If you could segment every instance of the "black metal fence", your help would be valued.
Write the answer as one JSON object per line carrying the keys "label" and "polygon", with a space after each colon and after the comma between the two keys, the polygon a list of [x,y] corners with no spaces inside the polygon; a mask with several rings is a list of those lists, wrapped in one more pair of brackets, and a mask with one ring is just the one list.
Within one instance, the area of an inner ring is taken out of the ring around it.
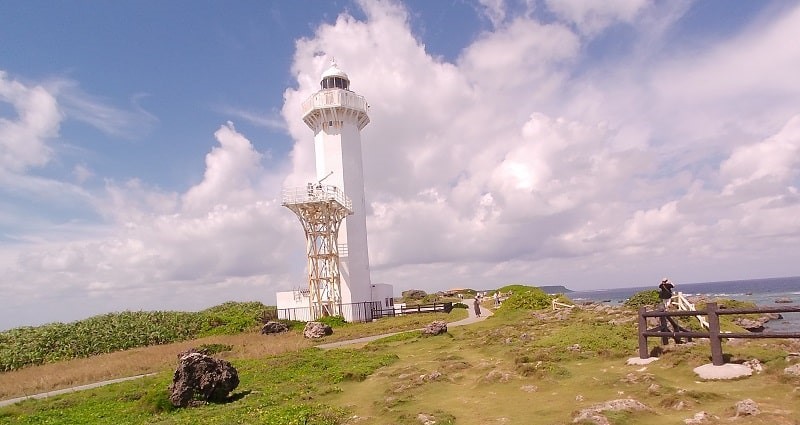
{"label": "black metal fence", "polygon": [[[381,311],[381,301],[372,301],[368,302],[341,304],[342,316],[349,322],[369,322],[377,318],[375,315],[376,311]],[[277,309],[277,319],[300,321],[310,321],[315,319],[312,315],[310,307],[301,307],[297,308]]]}
{"label": "black metal fence", "polygon": [[[721,344],[723,339],[732,338],[800,338],[800,332],[790,332],[776,333],[770,332],[748,333],[724,333],[720,331],[719,315],[732,315],[800,312],[800,307],[788,307],[741,309],[719,309],[717,303],[707,303],[705,311],[665,311],[661,310],[647,311],[646,307],[640,307],[638,317],[638,337],[640,358],[645,359],[649,357],[647,342],[648,337],[662,337],[662,345],[667,345],[669,338],[674,338],[677,343],[682,338],[709,338],[711,347],[712,362],[716,367],[725,363]],[[677,317],[695,316],[708,315],[709,328],[707,332],[689,331],[679,326],[672,318]],[[647,329],[647,317],[658,317],[660,324],[655,328]],[[673,326],[671,331],[668,322]]]}
{"label": "black metal fence", "polygon": [[[449,313],[453,307],[453,302],[425,304],[419,305],[403,306],[396,308],[392,306],[385,308],[380,301],[371,301],[358,303],[342,304],[342,316],[349,322],[369,322],[384,317],[392,317],[409,314],[441,312]],[[295,308],[279,309],[275,310],[275,318],[284,320],[307,321],[315,320],[313,319],[310,307]]]}

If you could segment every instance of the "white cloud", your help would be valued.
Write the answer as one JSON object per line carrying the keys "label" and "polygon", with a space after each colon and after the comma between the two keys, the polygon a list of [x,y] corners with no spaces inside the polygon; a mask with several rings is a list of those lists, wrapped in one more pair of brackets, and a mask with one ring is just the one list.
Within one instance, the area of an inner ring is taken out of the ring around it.
{"label": "white cloud", "polygon": [[[792,69],[799,69],[800,48],[790,35],[800,21],[800,8],[789,10],[737,35],[688,50],[673,46],[645,51],[636,45],[613,61],[591,61],[585,54],[589,37],[618,22],[630,24],[654,47],[670,44],[664,27],[644,25],[652,17],[649,2],[547,3],[562,20],[551,24],[512,14],[500,1],[483,3],[501,25],[478,36],[451,64],[429,54],[411,31],[406,10],[396,2],[360,2],[366,21],[342,13],[335,22],[321,24],[313,35],[297,41],[291,72],[298,83],[285,91],[282,116],[295,143],[290,157],[277,169],[263,169],[263,153],[229,123],[214,132],[218,144],[208,152],[202,180],[183,192],[164,191],[143,179],[108,181],[101,192],[83,194],[108,223],[84,228],[83,236],[56,232],[50,237],[19,237],[17,246],[0,248],[0,298],[13,299],[9,312],[56,297],[92,297],[110,310],[120,305],[165,308],[164,303],[204,306],[229,298],[270,300],[275,289],[294,287],[303,277],[303,236],[297,220],[276,199],[281,186],[303,185],[314,175],[313,135],[300,118],[301,103],[318,89],[318,78],[333,55],[351,78],[352,89],[369,100],[371,122],[362,135],[373,281],[396,284],[397,291],[410,288],[489,287],[511,282],[564,284],[575,289],[648,284],[666,275],[680,282],[798,274],[793,256],[800,243],[800,195],[798,189],[800,130],[800,90]],[[53,156],[46,143],[58,133],[59,104],[28,108],[43,119],[2,121],[17,134],[33,134],[36,150],[24,167],[42,166]],[[32,88],[24,86],[14,94],[14,99],[30,98]],[[88,176],[88,170],[76,169],[77,176]],[[1,80],[8,91],[15,83]]]}
{"label": "white cloud", "polygon": [[126,109],[111,105],[105,100],[89,94],[82,90],[76,81],[60,79],[48,82],[48,89],[57,95],[62,105],[63,111],[69,118],[84,122],[108,135],[129,138],[137,138],[149,132],[157,124],[158,119],[141,106],[140,102],[148,97],[145,93],[132,96],[130,107]]}
{"label": "white cloud", "polygon": [[51,158],[53,153],[47,142],[58,135],[62,114],[58,107],[55,97],[42,86],[36,86],[30,87],[18,81],[10,79],[4,71],[0,71],[0,101],[10,103],[16,113],[16,117],[6,118],[0,116],[0,171],[23,172],[31,167],[39,167],[45,165]]}
{"label": "white cloud", "polygon": [[[727,263],[726,277],[741,278],[746,262],[730,251],[731,244],[762,238],[767,232],[751,223],[752,232],[732,234],[737,214],[747,213],[749,223],[759,214],[792,217],[795,207],[788,204],[792,188],[768,207],[755,192],[744,197],[743,207],[712,209],[718,206],[733,206],[721,187],[731,165],[721,165],[729,155],[736,162],[735,147],[770,139],[770,132],[786,123],[794,91],[787,93],[771,120],[749,126],[747,134],[725,125],[709,125],[709,120],[721,123],[751,119],[740,109],[725,104],[726,91],[707,91],[686,80],[698,72],[725,72],[713,63],[728,50],[743,58],[760,51],[786,23],[778,19],[769,30],[719,42],[689,58],[675,55],[676,49],[643,52],[634,44],[631,57],[579,72],[573,67],[582,61],[582,35],[593,34],[617,22],[629,23],[656,47],[663,45],[664,27],[649,28],[638,20],[651,20],[646,1],[558,5],[560,16],[575,25],[575,32],[562,24],[545,24],[518,15],[465,48],[456,64],[444,63],[426,54],[422,45],[409,34],[407,16],[394,5],[368,5],[366,23],[343,15],[334,24],[321,26],[313,38],[299,41],[294,68],[299,88],[287,90],[284,115],[295,138],[294,174],[310,173],[313,161],[310,133],[294,115],[303,99],[317,89],[317,77],[333,54],[351,77],[352,88],[370,101],[372,122],[363,133],[367,194],[373,205],[369,222],[371,256],[377,281],[404,281],[441,288],[458,279],[486,280],[481,270],[505,270],[499,276],[570,281],[577,287],[596,284],[595,275],[630,274],[625,284],[645,284],[650,273],[658,276],[684,261],[693,269],[677,271],[702,280],[701,258],[707,270]],[[748,88],[750,110],[765,116],[777,109],[764,107],[762,101],[771,98],[771,86],[792,87],[797,81],[776,70],[774,80]],[[770,235],[778,245],[796,243],[794,226]],[[786,63],[775,52],[762,54],[761,69]],[[797,163],[785,162],[775,172],[796,176]],[[789,154],[785,145],[758,147]],[[777,250],[760,243],[765,255],[775,255]],[[698,255],[690,261],[677,259],[684,254]],[[685,7],[675,8],[673,22]],[[695,104],[713,106],[707,110],[695,108]],[[448,273],[462,269],[456,280]]]}
{"label": "white cloud", "polygon": [[504,22],[506,15],[506,5],[504,0],[479,0],[480,5],[483,7],[483,12],[495,28],[499,27]]}
{"label": "white cloud", "polygon": [[560,18],[576,26],[577,30],[582,34],[595,35],[611,25],[619,22],[630,23],[652,2],[648,0],[545,0],[547,8]]}

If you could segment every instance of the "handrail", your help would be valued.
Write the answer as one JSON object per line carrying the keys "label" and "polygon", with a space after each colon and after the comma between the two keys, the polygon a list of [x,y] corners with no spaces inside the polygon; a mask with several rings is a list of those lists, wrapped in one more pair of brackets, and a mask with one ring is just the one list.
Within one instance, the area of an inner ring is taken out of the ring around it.
{"label": "handrail", "polygon": [[352,211],[352,202],[345,194],[342,190],[335,186],[308,183],[306,187],[283,188],[282,193],[282,206],[300,204],[311,202],[335,201],[347,209]]}
{"label": "handrail", "polygon": [[552,309],[554,310],[558,310],[558,307],[570,308],[570,309],[575,307],[575,305],[567,304],[559,302],[555,300],[552,300]]}
{"label": "handrail", "polygon": [[[683,294],[682,292],[679,292],[671,298],[675,299],[679,310],[684,311],[695,311],[696,309],[695,305],[688,300]],[[700,324],[703,328],[707,329],[709,328],[709,324],[706,318],[701,315],[696,315],[697,318]]]}
{"label": "handrail", "polygon": [[366,113],[370,107],[364,97],[356,94],[348,90],[336,89],[329,90],[323,90],[311,95],[308,99],[303,102],[302,107],[304,115],[315,109],[322,108],[344,107]]}
{"label": "handrail", "polygon": [[[773,332],[747,334],[735,333],[721,333],[719,315],[765,313],[800,312],[800,307],[786,307],[751,309],[719,309],[716,302],[706,304],[706,311],[647,311],[645,306],[640,307],[638,317],[638,329],[639,351],[640,358],[645,359],[649,357],[647,342],[647,337],[662,337],[662,344],[666,344],[671,336],[677,340],[681,337],[694,338],[708,338],[710,342],[713,365],[717,366],[725,364],[721,344],[723,338],[800,338],[800,332],[771,333]],[[666,321],[674,322],[671,317],[692,316],[700,315],[707,315],[709,326],[707,332],[696,332],[680,329],[669,331]],[[660,326],[651,330],[647,329],[647,317],[660,317]]]}

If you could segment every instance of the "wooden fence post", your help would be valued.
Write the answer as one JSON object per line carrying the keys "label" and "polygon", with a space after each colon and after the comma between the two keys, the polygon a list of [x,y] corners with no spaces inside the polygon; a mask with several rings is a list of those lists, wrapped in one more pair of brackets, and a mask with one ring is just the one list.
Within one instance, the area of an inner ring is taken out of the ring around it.
{"label": "wooden fence post", "polygon": [[718,307],[717,303],[708,303],[706,307],[709,325],[709,336],[712,358],[712,364],[716,366],[720,366],[724,364],[723,352],[722,351],[720,333],[720,324],[718,312]]}
{"label": "wooden fence post", "polygon": [[647,337],[643,335],[646,330],[647,322],[643,314],[647,311],[645,306],[639,306],[638,323],[638,333],[639,355],[641,359],[645,359],[649,358],[649,354],[647,346]]}

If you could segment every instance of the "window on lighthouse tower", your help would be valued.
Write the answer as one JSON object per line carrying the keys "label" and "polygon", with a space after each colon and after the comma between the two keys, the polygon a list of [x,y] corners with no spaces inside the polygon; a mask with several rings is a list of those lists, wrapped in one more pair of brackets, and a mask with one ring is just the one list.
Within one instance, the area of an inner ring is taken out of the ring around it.
{"label": "window on lighthouse tower", "polygon": [[339,77],[327,77],[322,80],[321,84],[323,89],[327,89],[338,88],[346,90],[350,89],[349,88],[349,83],[346,79]]}

